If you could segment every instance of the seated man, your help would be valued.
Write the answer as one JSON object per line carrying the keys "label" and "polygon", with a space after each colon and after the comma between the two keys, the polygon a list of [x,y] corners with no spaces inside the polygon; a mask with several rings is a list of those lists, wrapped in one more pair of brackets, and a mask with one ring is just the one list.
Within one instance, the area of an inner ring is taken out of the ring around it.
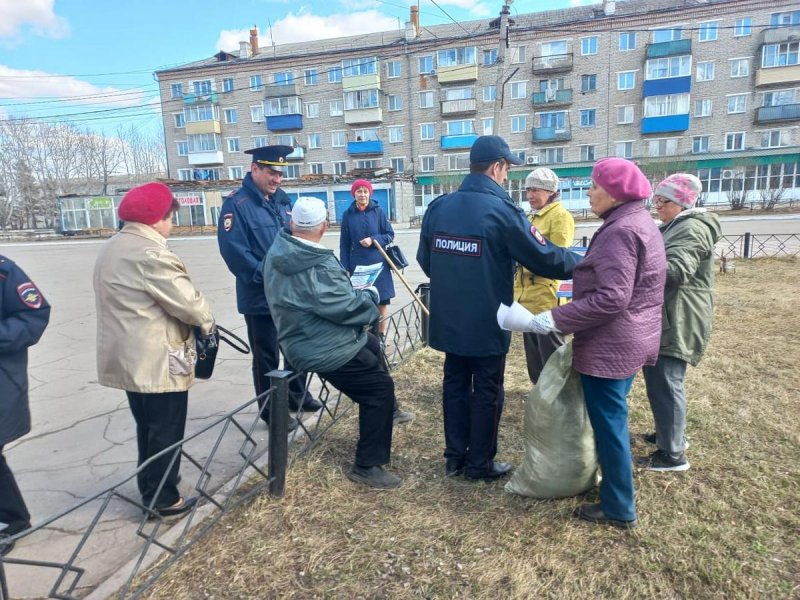
{"label": "seated man", "polygon": [[377,318],[379,297],[376,288],[353,289],[347,273],[331,251],[319,243],[327,228],[327,209],[322,200],[301,196],[291,211],[290,233],[281,231],[265,258],[263,274],[270,310],[276,325],[280,346],[286,358],[298,370],[316,372],[359,405],[359,436],[354,464],[347,474],[349,479],[376,488],[397,488],[402,480],[382,467],[390,462],[393,417],[395,402],[394,385],[381,354],[379,339],[366,330]]}

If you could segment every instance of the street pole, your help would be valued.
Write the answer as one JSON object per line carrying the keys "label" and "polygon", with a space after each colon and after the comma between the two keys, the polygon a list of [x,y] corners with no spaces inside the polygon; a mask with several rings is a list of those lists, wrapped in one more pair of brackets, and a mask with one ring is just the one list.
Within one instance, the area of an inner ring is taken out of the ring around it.
{"label": "street pole", "polygon": [[510,12],[509,8],[513,0],[504,0],[504,4],[501,10],[500,16],[499,35],[499,43],[496,64],[496,78],[495,89],[496,93],[495,104],[493,114],[493,134],[498,135],[499,131],[499,124],[501,108],[501,104],[503,96],[503,80],[506,50],[507,46],[507,35],[508,19]]}

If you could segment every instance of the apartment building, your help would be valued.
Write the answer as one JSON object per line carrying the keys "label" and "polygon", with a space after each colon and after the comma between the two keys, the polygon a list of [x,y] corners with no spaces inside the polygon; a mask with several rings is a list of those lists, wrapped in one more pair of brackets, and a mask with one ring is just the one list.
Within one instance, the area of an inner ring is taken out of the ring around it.
{"label": "apartment building", "polygon": [[[704,183],[707,202],[724,202],[731,190],[783,188],[786,195],[800,196],[800,11],[795,0],[632,0],[620,3],[607,0],[603,4],[512,16],[505,37],[500,34],[500,18],[431,26],[421,25],[414,6],[404,30],[276,46],[260,46],[256,29],[235,53],[220,52],[211,58],[155,73],[159,81],[170,176],[191,191],[193,181],[204,181],[204,189],[232,190],[250,167],[246,148],[279,143],[295,146],[283,185],[291,195],[313,195],[327,200],[332,216],[338,217],[350,201],[349,184],[355,172],[373,177],[379,201],[393,218],[404,221],[423,212],[433,197],[457,187],[467,170],[469,148],[479,134],[501,134],[527,164],[510,173],[509,192],[520,201],[525,174],[536,165],[547,165],[562,177],[562,195],[568,208],[583,209],[593,161],[610,155],[635,159],[654,180],[676,169],[696,173]],[[213,219],[215,203],[190,192],[194,209],[185,219]],[[506,40],[505,61],[496,60],[501,37]],[[492,117],[499,102],[499,119]]]}

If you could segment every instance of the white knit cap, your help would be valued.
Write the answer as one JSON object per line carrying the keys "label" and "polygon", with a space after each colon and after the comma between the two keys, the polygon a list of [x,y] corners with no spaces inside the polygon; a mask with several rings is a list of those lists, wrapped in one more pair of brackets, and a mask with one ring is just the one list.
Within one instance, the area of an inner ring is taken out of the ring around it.
{"label": "white knit cap", "polygon": [[313,227],[325,221],[327,217],[327,209],[326,205],[322,200],[312,197],[299,197],[294,204],[291,214],[292,222],[300,227]]}
{"label": "white knit cap", "polygon": [[525,184],[525,189],[540,189],[552,192],[558,192],[559,186],[559,177],[550,169],[541,167],[536,169],[535,169],[526,177]]}

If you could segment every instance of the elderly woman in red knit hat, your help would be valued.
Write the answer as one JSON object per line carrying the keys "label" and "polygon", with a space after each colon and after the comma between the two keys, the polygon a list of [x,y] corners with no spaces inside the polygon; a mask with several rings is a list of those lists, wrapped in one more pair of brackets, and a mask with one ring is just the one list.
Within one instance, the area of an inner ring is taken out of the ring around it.
{"label": "elderly woman in red knit hat", "polygon": [[636,525],[633,478],[627,415],[627,397],[635,374],[645,365],[653,365],[658,357],[666,267],[665,249],[659,231],[643,203],[652,193],[650,182],[634,163],[620,158],[609,158],[597,161],[592,172],[592,184],[588,193],[591,209],[603,222],[592,238],[588,252],[573,272],[573,301],[536,315],[531,326],[536,333],[559,332],[565,334],[574,333],[573,350],[573,367],[580,373],[588,415],[594,431],[602,475],[599,504],[582,504],[576,511],[576,516],[587,521],[631,529]]}
{"label": "elderly woman in red knit hat", "polygon": [[[184,437],[189,388],[194,380],[194,366],[196,359],[194,328],[198,327],[203,335],[211,333],[215,326],[209,304],[193,284],[182,261],[167,246],[174,213],[180,208],[170,189],[161,183],[150,183],[131,189],[123,198],[118,210],[119,218],[125,222],[122,230],[105,243],[96,260],[93,282],[95,292],[97,319],[97,366],[100,385],[125,390],[137,427],[138,459],[139,466]],[[182,498],[177,487],[180,460],[170,452],[138,471],[137,482],[143,504],[156,514],[166,517],[187,512],[196,504],[197,498]]]}

